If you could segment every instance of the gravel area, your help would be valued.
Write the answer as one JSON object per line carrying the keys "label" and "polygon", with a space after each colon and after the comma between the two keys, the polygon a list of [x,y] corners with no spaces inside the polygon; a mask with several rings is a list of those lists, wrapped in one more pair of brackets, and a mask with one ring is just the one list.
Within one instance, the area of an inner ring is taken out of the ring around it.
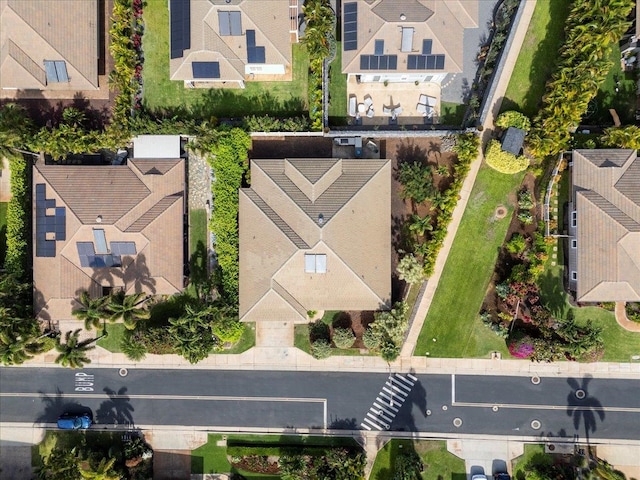
{"label": "gravel area", "polygon": [[188,160],[188,195],[189,209],[208,209],[211,202],[211,182],[210,167],[206,159],[202,156],[194,152],[190,152]]}

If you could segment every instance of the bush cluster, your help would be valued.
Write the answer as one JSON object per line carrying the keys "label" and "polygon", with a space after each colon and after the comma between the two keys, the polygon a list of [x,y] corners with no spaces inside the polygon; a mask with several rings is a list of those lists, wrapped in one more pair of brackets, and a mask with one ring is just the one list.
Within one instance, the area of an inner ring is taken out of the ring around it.
{"label": "bush cluster", "polygon": [[4,267],[6,272],[14,276],[18,279],[25,279],[27,275],[27,267],[29,263],[31,238],[30,209],[30,194],[28,186],[29,172],[29,162],[21,155],[13,155],[9,159],[11,174],[10,180],[12,197],[7,208],[6,233],[6,250]]}
{"label": "bush cluster", "polygon": [[507,111],[500,114],[495,121],[495,125],[501,128],[506,129],[510,127],[518,128],[527,132],[531,129],[531,123],[529,118],[525,115],[517,111]]}
{"label": "bush cluster", "polygon": [[387,361],[393,361],[399,356],[401,347],[409,325],[409,317],[408,319],[409,307],[405,302],[397,302],[390,311],[382,311],[374,313],[375,321],[368,326],[363,338],[366,347],[379,353],[382,358]]}
{"label": "bush cluster", "polygon": [[485,162],[491,167],[501,173],[508,174],[514,174],[525,170],[529,164],[529,160],[523,156],[516,156],[509,152],[502,150],[501,144],[498,140],[492,139],[488,145],[485,154]]}
{"label": "bush cluster", "polygon": [[252,132],[298,132],[307,131],[309,128],[309,120],[304,117],[294,117],[283,119],[281,119],[267,115],[258,116],[254,115],[243,118],[243,125],[246,130]]}

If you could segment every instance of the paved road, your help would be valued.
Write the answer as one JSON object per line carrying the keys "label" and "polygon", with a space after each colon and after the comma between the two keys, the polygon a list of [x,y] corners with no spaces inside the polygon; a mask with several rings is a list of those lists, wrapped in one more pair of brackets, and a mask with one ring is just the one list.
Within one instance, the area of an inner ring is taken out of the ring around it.
{"label": "paved road", "polygon": [[[393,378],[381,373],[281,372],[175,370],[130,370],[126,377],[120,377],[117,370],[89,369],[77,371],[59,369],[1,368],[0,373],[0,422],[53,423],[62,411],[91,411],[98,426],[127,424],[257,428],[322,428],[412,431],[420,432],[575,437],[584,440],[588,428],[590,438],[638,440],[640,436],[640,380],[543,378],[537,386],[527,377],[500,376],[428,375],[394,373]],[[577,390],[584,390],[584,399],[576,396]],[[531,427],[534,420],[540,422],[539,429]]]}

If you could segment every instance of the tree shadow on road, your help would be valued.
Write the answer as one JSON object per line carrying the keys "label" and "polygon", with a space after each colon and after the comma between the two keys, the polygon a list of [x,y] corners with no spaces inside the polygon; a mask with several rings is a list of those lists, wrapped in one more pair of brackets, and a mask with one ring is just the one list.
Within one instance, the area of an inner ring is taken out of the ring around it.
{"label": "tree shadow on road", "polygon": [[65,398],[64,393],[57,387],[55,395],[48,395],[41,391],[38,392],[44,405],[44,410],[36,419],[36,423],[55,423],[60,415],[64,413],[78,414],[79,415],[88,414],[93,418],[93,414],[90,408],[83,406],[74,399]]}
{"label": "tree shadow on road", "polygon": [[103,402],[96,411],[96,422],[102,424],[129,424],[133,426],[134,422],[132,413],[134,409],[130,403],[130,398],[126,395],[127,387],[120,388],[117,392],[105,386],[103,391],[108,395],[109,399]]}
{"label": "tree shadow on road", "polygon": [[584,376],[581,382],[574,378],[568,378],[567,382],[571,389],[567,396],[567,415],[573,418],[574,429],[579,433],[581,424],[584,426],[586,442],[589,446],[590,438],[590,434],[595,433],[597,429],[598,418],[602,423],[606,416],[601,403],[597,398],[589,395],[588,388],[589,384],[592,380],[592,376]]}

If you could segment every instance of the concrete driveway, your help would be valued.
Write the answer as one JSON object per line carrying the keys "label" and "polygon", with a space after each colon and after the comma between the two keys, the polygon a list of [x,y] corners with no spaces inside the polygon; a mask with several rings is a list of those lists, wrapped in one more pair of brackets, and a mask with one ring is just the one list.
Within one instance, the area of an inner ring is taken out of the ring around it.
{"label": "concrete driveway", "polygon": [[511,460],[523,454],[524,450],[524,444],[520,442],[514,442],[506,440],[466,440],[447,440],[447,447],[448,451],[465,460],[465,465],[468,479],[477,474],[483,474],[490,478],[493,474],[506,471],[511,473]]}

